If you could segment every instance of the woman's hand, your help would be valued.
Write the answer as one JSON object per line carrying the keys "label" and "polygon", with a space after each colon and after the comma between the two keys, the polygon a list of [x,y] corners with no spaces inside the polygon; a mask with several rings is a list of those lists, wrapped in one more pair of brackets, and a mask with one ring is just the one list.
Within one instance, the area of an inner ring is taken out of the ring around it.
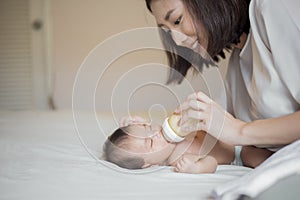
{"label": "woman's hand", "polygon": [[144,124],[148,123],[147,120],[139,116],[125,116],[120,119],[120,124],[119,122],[120,127],[123,127],[134,124]]}
{"label": "woman's hand", "polygon": [[[219,105],[202,92],[201,92],[191,94],[183,104],[175,110],[175,113],[182,114],[182,119],[178,122],[182,130],[186,132],[191,132],[201,130],[205,131],[213,136],[218,139],[228,144],[234,145],[239,143],[241,139],[239,134],[242,128],[245,123],[235,118],[227,112]],[[196,123],[192,122],[187,122],[192,119],[196,121]]]}

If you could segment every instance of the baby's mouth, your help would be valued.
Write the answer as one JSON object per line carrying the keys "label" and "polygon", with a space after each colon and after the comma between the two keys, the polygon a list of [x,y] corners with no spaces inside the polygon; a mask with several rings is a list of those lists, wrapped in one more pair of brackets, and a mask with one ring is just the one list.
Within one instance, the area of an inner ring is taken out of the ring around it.
{"label": "baby's mouth", "polygon": [[163,139],[168,145],[173,144],[174,144],[174,143],[167,140],[164,135],[162,131],[163,131],[162,128],[159,132],[160,137],[163,138]]}

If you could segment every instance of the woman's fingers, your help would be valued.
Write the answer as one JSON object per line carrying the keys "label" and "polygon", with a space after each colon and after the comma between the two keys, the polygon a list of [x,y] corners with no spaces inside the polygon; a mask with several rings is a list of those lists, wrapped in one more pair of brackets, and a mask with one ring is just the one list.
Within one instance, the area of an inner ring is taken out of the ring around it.
{"label": "woman's fingers", "polygon": [[198,123],[186,125],[181,126],[180,129],[181,131],[189,133],[196,131],[202,130],[206,130],[207,129],[205,125],[205,122],[203,121],[199,121]]}
{"label": "woman's fingers", "polygon": [[[208,97],[207,95],[202,92],[198,92],[192,94],[187,97],[186,101],[179,106],[175,111],[176,112],[174,113],[181,114],[181,118],[178,123],[178,124],[181,128],[182,131],[187,132],[191,132],[201,130],[207,131],[209,127],[207,126],[210,124],[211,120],[212,114],[213,100]],[[192,122],[192,124],[190,120],[194,120]]]}
{"label": "woman's fingers", "polygon": [[207,108],[207,104],[197,100],[193,99],[186,101],[177,108],[175,112],[177,111],[177,113],[181,113],[189,109],[197,110],[202,111],[200,110],[205,110]]}
{"label": "woman's fingers", "polygon": [[124,116],[126,117],[122,117],[120,121],[120,127],[128,126],[129,125],[134,124],[147,123],[147,122],[144,118],[137,116]]}
{"label": "woman's fingers", "polygon": [[179,123],[181,123],[178,125],[182,126],[188,121],[191,119],[196,120],[194,121],[199,121],[204,120],[204,113],[200,111],[194,110],[188,109],[190,110],[188,110],[183,114],[181,119]]}
{"label": "woman's fingers", "polygon": [[128,124],[128,117],[123,117],[120,119],[119,126],[122,127],[129,125]]}
{"label": "woman's fingers", "polygon": [[179,114],[186,110],[190,108],[197,110],[205,109],[205,107],[202,107],[206,104],[210,104],[212,101],[207,95],[202,92],[197,92],[199,93],[193,93],[187,97],[187,98],[184,103],[182,103],[179,107],[178,106],[174,112]]}
{"label": "woman's fingers", "polygon": [[196,94],[197,98],[196,96],[197,100],[198,100],[208,104],[212,103],[212,99],[206,95],[206,94],[202,92],[199,92]]}
{"label": "woman's fingers", "polygon": [[234,117],[218,104],[211,99],[207,95],[202,92],[197,92],[199,93],[194,93],[188,96],[185,102],[180,105],[176,110],[177,114],[181,114],[181,119],[178,124],[180,127],[181,131],[188,133],[195,131],[202,130],[207,132],[214,137],[220,139],[220,140],[229,144],[234,144],[235,138],[239,136],[238,132],[245,123],[245,122],[239,120]]}
{"label": "woman's fingers", "polygon": [[197,100],[201,101],[205,103],[210,103],[212,101],[211,98],[210,98],[204,93],[200,91],[201,92],[193,93],[187,97],[187,100]]}

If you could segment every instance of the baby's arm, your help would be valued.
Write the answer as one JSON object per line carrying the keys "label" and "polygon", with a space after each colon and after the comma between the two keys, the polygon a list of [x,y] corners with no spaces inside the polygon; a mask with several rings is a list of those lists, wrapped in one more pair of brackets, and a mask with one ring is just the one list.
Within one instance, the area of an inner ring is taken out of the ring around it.
{"label": "baby's arm", "polygon": [[200,157],[199,155],[189,154],[185,154],[176,162],[175,166],[175,170],[176,172],[187,173],[192,173],[196,174],[201,173],[213,173],[216,171],[217,165],[217,161],[214,157],[210,156]]}

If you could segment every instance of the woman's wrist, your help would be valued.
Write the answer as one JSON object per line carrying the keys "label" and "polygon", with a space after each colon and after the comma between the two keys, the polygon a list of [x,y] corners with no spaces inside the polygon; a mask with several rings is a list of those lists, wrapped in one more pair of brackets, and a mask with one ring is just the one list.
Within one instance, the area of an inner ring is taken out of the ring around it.
{"label": "woman's wrist", "polygon": [[225,117],[224,125],[222,129],[222,133],[219,138],[217,136],[217,139],[221,140],[221,141],[230,145],[242,145],[245,143],[247,143],[247,139],[244,134],[243,131],[244,128],[247,124],[247,122],[241,120],[234,117],[229,113],[226,112]]}
{"label": "woman's wrist", "polygon": [[236,118],[235,126],[234,131],[235,129],[235,134],[232,135],[234,135],[233,142],[232,140],[233,145],[241,145],[241,146],[250,144],[251,138],[249,138],[249,134],[248,136],[245,131],[245,127],[247,127],[248,123],[244,121],[237,119]]}

